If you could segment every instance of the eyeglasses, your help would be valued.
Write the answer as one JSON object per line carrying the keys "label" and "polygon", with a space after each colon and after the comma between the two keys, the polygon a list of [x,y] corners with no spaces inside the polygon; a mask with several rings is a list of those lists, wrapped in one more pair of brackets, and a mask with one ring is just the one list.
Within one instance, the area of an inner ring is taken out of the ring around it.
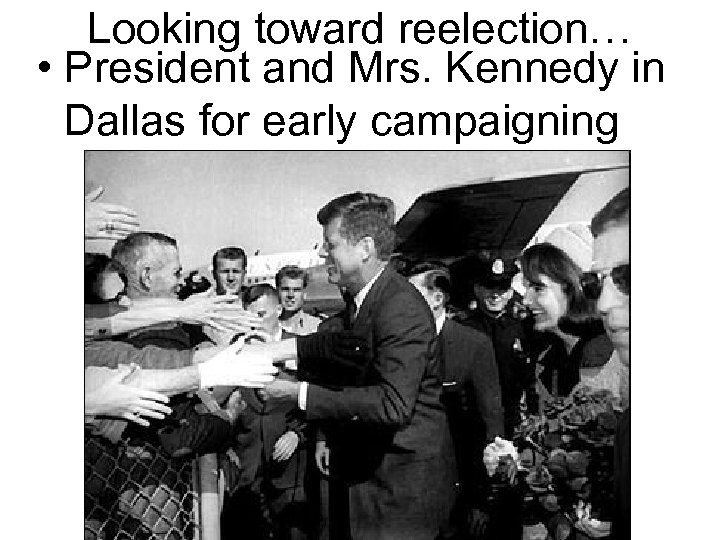
{"label": "eyeglasses", "polygon": [[591,300],[598,300],[601,294],[605,278],[610,276],[616,288],[622,293],[626,295],[630,295],[630,263],[617,266],[606,272],[584,272],[580,279],[581,288],[585,297]]}

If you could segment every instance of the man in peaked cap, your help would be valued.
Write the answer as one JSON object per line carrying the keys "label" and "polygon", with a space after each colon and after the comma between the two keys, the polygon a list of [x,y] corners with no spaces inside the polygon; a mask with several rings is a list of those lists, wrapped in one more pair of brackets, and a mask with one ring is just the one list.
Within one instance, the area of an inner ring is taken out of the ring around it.
{"label": "man in peaked cap", "polygon": [[466,319],[465,324],[486,334],[492,341],[499,372],[503,406],[505,413],[505,432],[507,437],[511,437],[514,429],[519,424],[519,407],[524,389],[532,385],[531,366],[527,364],[526,345],[527,332],[523,321],[514,311],[512,280],[518,270],[513,260],[497,258],[476,259],[473,283],[477,306]]}

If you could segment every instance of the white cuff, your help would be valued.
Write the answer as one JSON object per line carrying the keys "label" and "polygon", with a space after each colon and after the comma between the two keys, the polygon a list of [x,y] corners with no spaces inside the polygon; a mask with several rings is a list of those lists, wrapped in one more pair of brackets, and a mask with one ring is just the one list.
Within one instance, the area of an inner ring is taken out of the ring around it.
{"label": "white cuff", "polygon": [[307,406],[307,401],[308,383],[303,380],[300,384],[298,394],[298,405],[299,409],[305,411]]}
{"label": "white cuff", "polygon": [[217,365],[217,362],[206,361],[202,363],[196,364],[199,375],[199,388],[210,388],[219,385],[222,381],[222,374]]}

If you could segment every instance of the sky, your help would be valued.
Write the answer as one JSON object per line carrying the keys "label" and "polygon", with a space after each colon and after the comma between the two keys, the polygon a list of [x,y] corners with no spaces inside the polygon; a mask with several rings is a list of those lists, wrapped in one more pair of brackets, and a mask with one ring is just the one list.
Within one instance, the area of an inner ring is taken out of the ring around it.
{"label": "sky", "polygon": [[[128,206],[139,214],[142,229],[163,232],[177,238],[184,267],[191,268],[207,264],[218,247],[240,245],[250,256],[258,250],[263,254],[310,249],[322,240],[322,230],[315,218],[317,210],[334,197],[352,191],[371,191],[394,199],[398,218],[404,214],[416,198],[428,190],[490,178],[532,174],[560,169],[593,167],[598,165],[629,164],[629,153],[622,151],[340,151],[86,151],[85,156],[85,193],[100,184],[106,189],[102,201]],[[615,193],[627,185],[628,177],[598,175],[581,178],[549,218],[548,223],[586,221]],[[85,248],[95,251],[109,251],[109,245],[97,241]]]}

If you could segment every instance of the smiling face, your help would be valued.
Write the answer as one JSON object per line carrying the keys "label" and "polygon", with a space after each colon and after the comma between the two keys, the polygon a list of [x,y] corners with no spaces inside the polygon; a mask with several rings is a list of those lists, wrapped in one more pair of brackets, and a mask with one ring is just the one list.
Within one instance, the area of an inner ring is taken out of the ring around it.
{"label": "smiling face", "polygon": [[283,277],[280,283],[279,292],[282,307],[285,312],[294,313],[298,311],[303,307],[305,296],[304,284],[302,278],[297,278]]}
{"label": "smiling face", "polygon": [[[613,282],[611,276],[606,276],[603,282],[601,294],[597,302],[597,309],[601,316],[607,333],[623,363],[629,366],[630,358],[630,296],[619,291]],[[610,226],[595,238],[593,246],[593,259],[592,270],[605,273],[622,264],[629,264],[630,260],[629,237],[629,224],[619,224],[614,226]]]}
{"label": "smiling face", "polygon": [[216,287],[218,295],[227,294],[240,294],[240,290],[245,276],[245,267],[243,259],[229,259],[219,258],[214,269],[214,276],[216,283]]}
{"label": "smiling face", "polygon": [[506,307],[513,295],[513,288],[492,288],[477,284],[474,288],[475,295],[479,302],[479,307],[490,315],[495,316],[502,312]]}
{"label": "smiling face", "polygon": [[539,331],[546,331],[559,332],[558,327],[558,320],[568,312],[568,300],[567,296],[563,291],[561,285],[543,274],[540,274],[537,281],[532,281],[524,280],[524,284],[526,291],[523,302],[533,314],[535,329]]}
{"label": "smiling face", "polygon": [[320,257],[324,258],[328,268],[328,281],[340,287],[345,287],[353,294],[357,294],[362,287],[362,266],[365,254],[360,241],[354,244],[342,235],[340,230],[341,218],[337,217],[332,219],[323,227],[324,233],[324,241],[319,253]]}

